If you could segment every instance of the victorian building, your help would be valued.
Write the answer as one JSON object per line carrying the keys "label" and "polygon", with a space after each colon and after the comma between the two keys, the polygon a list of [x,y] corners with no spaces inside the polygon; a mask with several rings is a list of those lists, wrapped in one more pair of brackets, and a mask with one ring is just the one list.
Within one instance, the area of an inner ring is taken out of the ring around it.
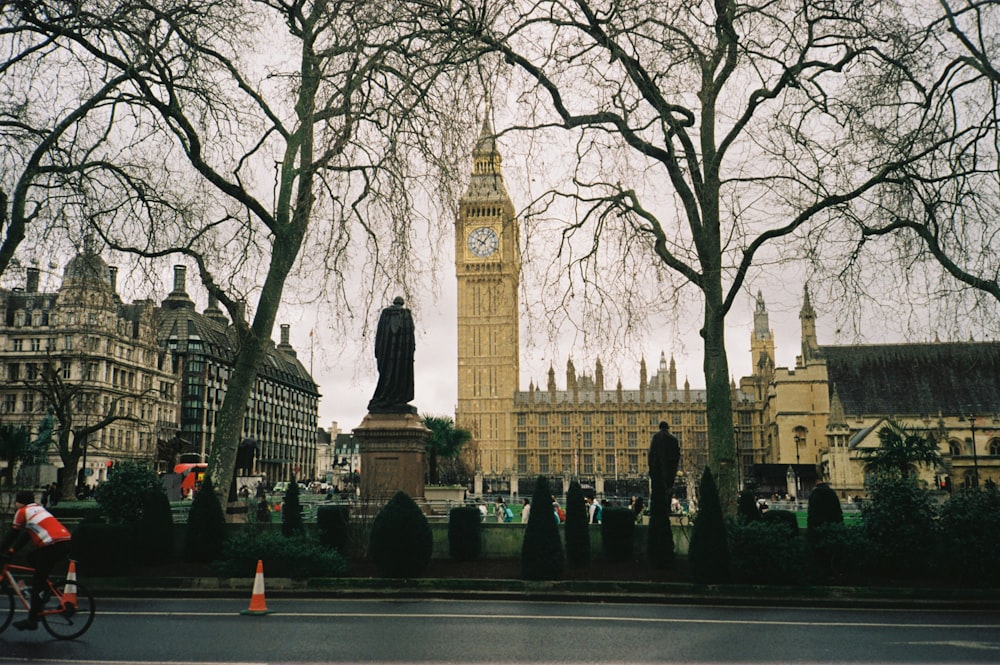
{"label": "victorian building", "polygon": [[[207,459],[216,430],[216,423],[235,360],[236,337],[225,315],[211,298],[205,312],[198,313],[186,290],[186,267],[175,266],[172,291],[162,303],[159,319],[158,342],[170,355],[174,369],[179,377],[180,435],[184,451],[195,454],[199,459]],[[289,481],[294,473],[300,480],[312,475],[316,467],[317,416],[319,393],[309,373],[299,361],[289,341],[289,326],[281,325],[281,342],[269,348],[259,371],[246,413],[241,434],[242,447],[255,449],[252,473],[265,475],[267,482]]]}
{"label": "victorian building", "polygon": [[[573,477],[600,494],[624,496],[644,491],[647,476],[646,451],[659,422],[666,421],[682,444],[682,464],[675,490],[683,496],[708,463],[705,390],[678,385],[675,363],[662,352],[654,372],[648,377],[645,359],[640,363],[638,387],[607,382],[600,359],[594,359],[592,370],[580,372],[570,359],[560,386],[551,366],[544,386],[531,382],[525,392],[519,388],[519,286],[521,264],[518,221],[502,175],[501,160],[490,124],[486,121],[473,152],[471,181],[460,202],[455,230],[458,340],[458,395],[455,424],[473,433],[467,460],[478,472],[474,493],[528,493],[537,475],[549,475],[555,491],[565,490]],[[818,480],[826,480],[845,498],[865,494],[867,484],[861,450],[878,445],[878,429],[890,419],[935,438],[944,457],[940,468],[920,470],[927,483],[942,487],[1000,481],[1000,343],[951,343],[827,346],[818,343],[817,318],[806,289],[800,314],[801,347],[792,367],[779,366],[763,293],[757,294],[750,344],[753,372],[730,385],[740,484],[761,493],[806,497]]]}
{"label": "victorian building", "polygon": [[[126,305],[116,291],[116,269],[108,266],[89,244],[66,265],[57,291],[39,291],[40,270],[28,267],[24,287],[0,290],[0,419],[5,424],[25,427],[34,440],[41,430],[51,430],[52,440],[69,444],[72,436],[52,415],[54,411],[68,415],[75,430],[99,423],[112,413],[122,416],[87,437],[80,469],[80,483],[92,484],[105,478],[109,467],[118,460],[154,459],[158,440],[171,437],[178,427],[177,377],[167,354],[157,344],[158,313],[152,301],[142,300]],[[54,445],[50,449],[50,459],[57,468],[62,465]]]}
{"label": "victorian building", "polygon": [[[648,377],[644,359],[639,367],[639,387],[624,389],[620,380],[614,386],[606,385],[601,359],[595,359],[593,373],[578,373],[572,359],[567,362],[564,385],[557,386],[555,369],[550,367],[545,388],[532,382],[524,392],[519,387],[519,287],[521,264],[518,220],[501,172],[502,161],[489,123],[485,120],[473,154],[473,168],[469,186],[460,201],[456,230],[456,259],[458,342],[458,393],[455,425],[473,433],[468,460],[480,476],[475,492],[530,493],[537,475],[549,475],[556,491],[567,489],[569,478],[577,478],[597,492],[624,495],[645,491],[647,472],[645,459],[649,441],[661,421],[669,422],[683,449],[680,490],[684,493],[686,479],[699,476],[708,460],[705,391],[691,388],[687,381],[679,388],[673,358],[668,365],[662,352],[656,372]],[[760,393],[733,387],[734,425],[739,443],[741,472],[746,475],[763,456]]]}

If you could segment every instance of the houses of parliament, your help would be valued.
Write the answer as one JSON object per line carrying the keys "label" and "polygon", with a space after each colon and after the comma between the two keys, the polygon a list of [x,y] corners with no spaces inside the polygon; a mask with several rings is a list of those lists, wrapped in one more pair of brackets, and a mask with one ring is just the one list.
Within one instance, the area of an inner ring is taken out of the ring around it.
{"label": "houses of parliament", "polygon": [[[705,390],[678,384],[675,363],[662,352],[654,368],[640,362],[638,388],[607,382],[600,359],[584,370],[567,360],[564,374],[549,367],[546,386],[531,384],[523,391],[519,383],[519,292],[521,267],[519,223],[502,174],[502,158],[487,119],[474,149],[471,180],[460,202],[455,232],[458,347],[456,425],[473,433],[467,461],[477,471],[476,492],[530,495],[536,476],[548,476],[557,492],[575,478],[599,494],[623,496],[643,491],[647,479],[646,453],[651,435],[664,420],[682,443],[682,461],[675,490],[679,496],[689,495],[708,460]],[[792,367],[778,366],[763,293],[757,293],[753,329],[749,332],[753,374],[730,384],[740,486],[765,494],[807,495],[819,480],[827,481],[844,499],[865,495],[868,480],[861,457],[864,449],[879,446],[878,431],[888,419],[937,440],[943,461],[939,467],[918,469],[921,480],[940,490],[1000,481],[1000,342],[982,342],[825,346],[818,342],[817,317],[805,287],[801,310],[801,349]]]}

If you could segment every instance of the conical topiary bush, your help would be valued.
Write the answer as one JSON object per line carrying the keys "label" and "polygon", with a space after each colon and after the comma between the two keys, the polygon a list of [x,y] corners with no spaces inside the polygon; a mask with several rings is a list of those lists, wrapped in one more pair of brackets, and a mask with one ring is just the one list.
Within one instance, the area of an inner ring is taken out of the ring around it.
{"label": "conical topiary bush", "polygon": [[571,565],[577,567],[586,567],[591,561],[591,548],[589,528],[589,516],[582,488],[579,482],[574,480],[569,487],[566,499],[566,521],[565,525],[566,551],[566,556]]}
{"label": "conical topiary bush", "polygon": [[689,550],[690,569],[695,582],[701,584],[727,583],[730,579],[729,562],[729,554],[725,524],[716,484],[710,469],[706,467],[700,485],[699,508],[692,532]]}
{"label": "conical topiary bush", "polygon": [[190,561],[213,561],[221,556],[225,539],[225,516],[221,505],[213,490],[211,479],[207,475],[204,483],[195,495],[189,510],[184,550],[186,559]]}
{"label": "conical topiary bush", "polygon": [[382,509],[376,517],[372,525],[369,548],[369,556],[375,564],[380,575],[384,577],[403,578],[415,577],[425,570],[431,559],[433,547],[433,535],[426,517],[414,501],[404,492],[398,491]]}
{"label": "conical topiary bush", "polygon": [[[556,516],[553,511],[551,491],[547,477],[539,476],[535,486],[535,490],[532,498],[530,518],[525,528],[521,556],[521,570],[523,578],[529,580],[552,580],[561,579],[564,568],[564,554]],[[544,519],[548,515],[552,519]]]}

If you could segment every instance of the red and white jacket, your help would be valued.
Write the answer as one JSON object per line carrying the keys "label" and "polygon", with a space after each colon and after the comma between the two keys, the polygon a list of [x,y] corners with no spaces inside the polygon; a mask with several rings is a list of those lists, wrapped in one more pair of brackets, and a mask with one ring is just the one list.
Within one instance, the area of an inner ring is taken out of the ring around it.
{"label": "red and white jacket", "polygon": [[26,529],[35,547],[44,547],[59,542],[71,540],[71,535],[64,525],[42,506],[33,503],[23,506],[15,512],[12,526],[15,531],[21,531]]}

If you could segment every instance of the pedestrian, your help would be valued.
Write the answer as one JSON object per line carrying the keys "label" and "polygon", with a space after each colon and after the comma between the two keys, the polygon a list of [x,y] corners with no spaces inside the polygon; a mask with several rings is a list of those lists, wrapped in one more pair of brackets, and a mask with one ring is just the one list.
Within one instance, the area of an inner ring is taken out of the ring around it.
{"label": "pedestrian", "polygon": [[505,521],[506,513],[506,507],[504,503],[502,498],[498,498],[495,507],[495,515],[497,523],[502,523]]}
{"label": "pedestrian", "polygon": [[11,558],[16,551],[30,541],[34,547],[28,556],[29,563],[34,570],[31,586],[30,607],[28,617],[13,624],[18,630],[37,630],[40,613],[43,608],[42,593],[46,586],[46,581],[56,563],[67,557],[69,553],[71,536],[69,531],[46,509],[35,502],[32,491],[18,491],[15,498],[15,511],[11,529],[6,533],[0,548],[0,557],[5,562]]}
{"label": "pedestrian", "polygon": [[482,520],[485,521],[488,517],[488,509],[486,504],[481,498],[478,505]]}
{"label": "pedestrian", "polygon": [[529,498],[523,498],[523,504],[521,514],[521,522],[525,524],[529,521],[530,511],[531,506]]}
{"label": "pedestrian", "polygon": [[48,507],[54,507],[58,504],[60,496],[60,492],[58,484],[56,482],[52,482],[48,487]]}
{"label": "pedestrian", "polygon": [[640,495],[636,500],[633,506],[633,511],[634,521],[639,524],[643,523],[642,522],[644,510],[644,500]]}

